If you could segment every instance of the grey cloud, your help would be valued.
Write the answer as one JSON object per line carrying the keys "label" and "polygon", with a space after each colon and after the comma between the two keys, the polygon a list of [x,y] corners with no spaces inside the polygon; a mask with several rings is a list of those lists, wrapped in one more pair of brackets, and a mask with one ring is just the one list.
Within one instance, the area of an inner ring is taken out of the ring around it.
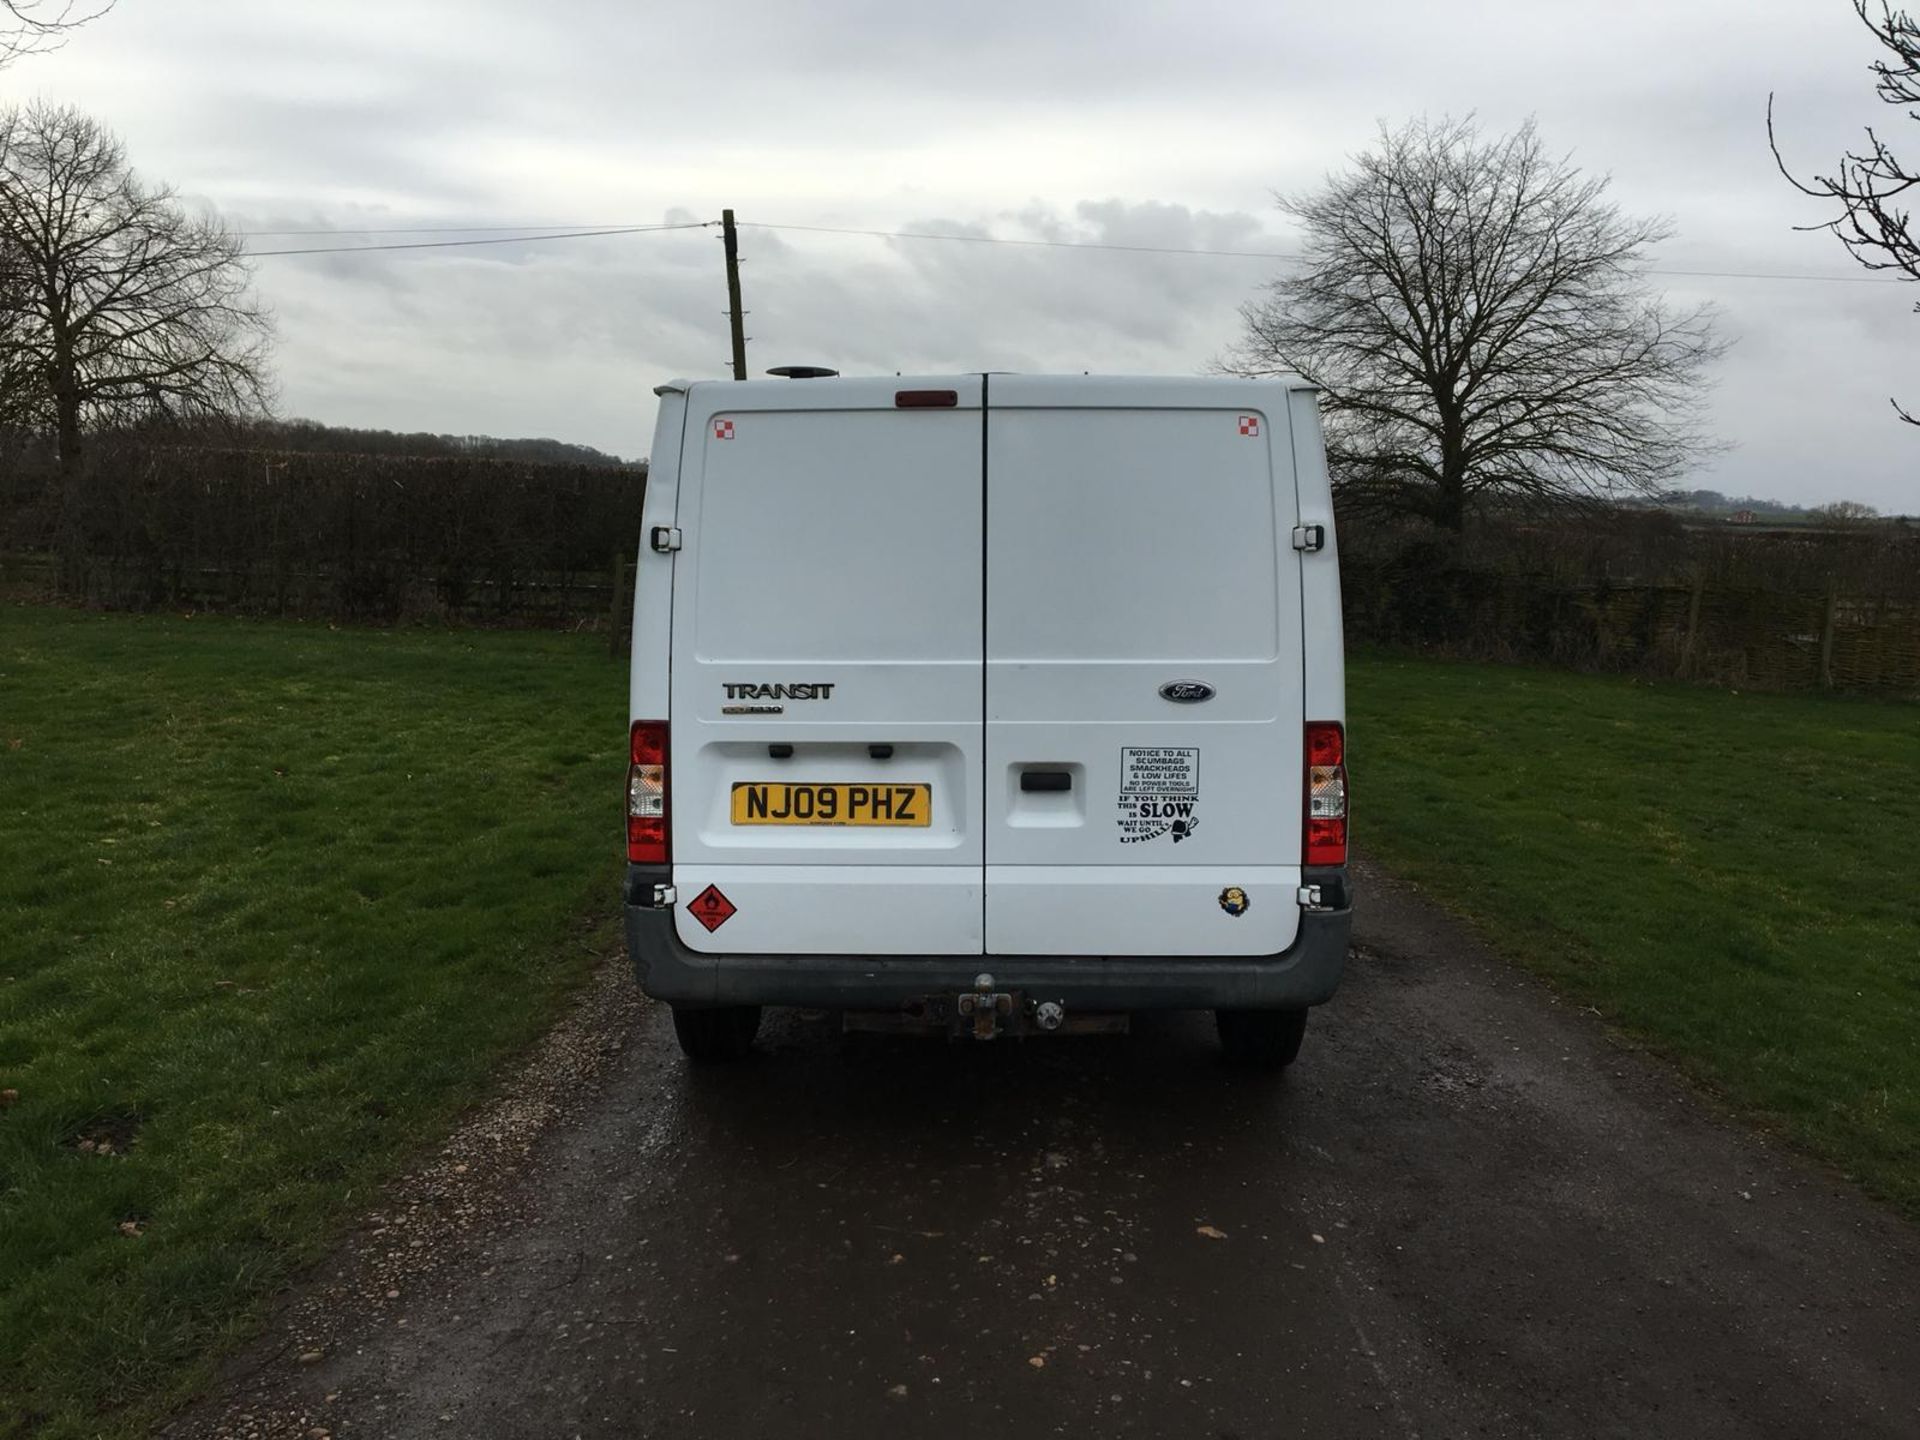
{"label": "grey cloud", "polygon": [[[1180,255],[1157,255],[904,239],[872,243],[850,276],[841,246],[803,252],[783,243],[755,275],[755,330],[775,344],[826,346],[878,368],[1197,369],[1218,345],[1250,278],[1247,263]],[[1253,216],[1197,213],[1177,205],[1103,200],[1062,212],[1034,203],[999,219],[996,233],[1006,238],[1205,248],[1252,244],[1261,233]],[[986,227],[930,217],[900,228],[927,234],[985,233]]]}
{"label": "grey cloud", "polygon": [[[1774,173],[1762,128],[1767,91],[1777,89],[1787,151],[1805,168],[1828,164],[1864,123],[1904,125],[1871,98],[1868,41],[1841,0],[1622,0],[1604,7],[1506,0],[1451,7],[1397,0],[1361,7],[1082,0],[908,7],[876,0],[738,0],[710,7],[600,0],[545,7],[485,0],[260,5],[241,0],[120,7],[62,52],[17,66],[8,82],[85,105],[124,132],[136,163],[253,228],[712,217],[729,204],[745,219],[1223,250],[1287,250],[1294,237],[1270,192],[1312,185],[1370,140],[1377,119],[1473,109],[1496,131],[1533,113],[1550,142],[1613,177],[1623,206],[1671,215],[1679,233],[1658,258],[1667,268],[1851,271],[1833,241],[1792,228],[1822,219]],[[527,428],[635,454],[647,447],[653,384],[671,373],[721,374],[726,343],[717,245],[706,232],[475,250],[260,261],[260,290],[279,315],[285,407],[337,421],[457,430]],[[744,231],[754,367],[800,359],[873,370],[971,367],[1191,371],[1234,339],[1237,305],[1275,272],[1274,262]],[[1913,509],[1914,439],[1886,411],[1887,392],[1920,393],[1920,321],[1901,287],[1670,279],[1657,284],[1720,303],[1734,344],[1711,402],[1714,425],[1739,447],[1716,463],[1709,484],[1809,500],[1851,496]]]}

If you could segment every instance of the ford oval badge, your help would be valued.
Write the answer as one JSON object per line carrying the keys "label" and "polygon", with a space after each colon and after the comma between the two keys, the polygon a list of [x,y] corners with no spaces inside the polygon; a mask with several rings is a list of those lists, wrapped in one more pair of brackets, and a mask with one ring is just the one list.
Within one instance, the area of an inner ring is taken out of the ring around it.
{"label": "ford oval badge", "polygon": [[1158,692],[1162,698],[1177,703],[1198,703],[1211,699],[1216,693],[1213,687],[1205,682],[1190,680],[1163,683]]}

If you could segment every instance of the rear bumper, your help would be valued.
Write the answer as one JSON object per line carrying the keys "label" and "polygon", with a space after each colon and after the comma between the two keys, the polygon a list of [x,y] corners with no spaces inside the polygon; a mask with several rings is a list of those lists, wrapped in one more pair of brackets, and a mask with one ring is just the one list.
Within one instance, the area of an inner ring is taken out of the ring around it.
{"label": "rear bumper", "polygon": [[981,972],[992,973],[996,987],[1061,1001],[1071,1012],[1165,1009],[1295,1009],[1320,1004],[1332,996],[1343,973],[1351,926],[1351,898],[1345,869],[1308,871],[1305,883],[1319,885],[1329,908],[1304,910],[1294,943],[1276,955],[1232,958],[1156,957],[913,956],[711,955],[689,950],[675,934],[673,909],[633,903],[666,878],[663,872],[630,866],[627,883],[626,929],[628,948],[643,990],[652,997],[683,1006],[780,1005],[827,1009],[889,1010],[932,994],[970,990]]}

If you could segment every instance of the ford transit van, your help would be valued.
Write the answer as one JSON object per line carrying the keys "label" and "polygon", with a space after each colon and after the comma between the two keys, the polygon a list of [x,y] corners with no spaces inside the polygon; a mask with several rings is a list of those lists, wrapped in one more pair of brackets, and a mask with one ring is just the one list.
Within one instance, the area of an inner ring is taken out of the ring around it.
{"label": "ford transit van", "polygon": [[1332,509],[1315,390],[1302,381],[974,374],[665,384],[645,499],[633,625],[625,923],[641,986],[672,1006],[680,1044],[697,1061],[744,1054],[768,1005],[837,1010],[851,1025],[992,1037],[1121,1028],[1142,1009],[1212,1009],[1228,1057],[1275,1068],[1296,1058],[1309,1008],[1332,996],[1344,966],[1350,923],[1342,634]]}

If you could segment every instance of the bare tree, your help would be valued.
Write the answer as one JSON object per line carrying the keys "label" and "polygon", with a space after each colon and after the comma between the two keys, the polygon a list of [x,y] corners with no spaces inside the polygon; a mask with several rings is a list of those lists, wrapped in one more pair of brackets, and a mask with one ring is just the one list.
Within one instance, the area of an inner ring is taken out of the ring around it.
{"label": "bare tree", "polygon": [[1820,520],[1845,524],[1858,524],[1879,518],[1879,511],[1872,505],[1850,500],[1841,500],[1824,505],[1814,507],[1807,512],[1809,516]]}
{"label": "bare tree", "polygon": [[[1802,193],[1838,204],[1840,212],[1828,221],[1801,229],[1825,229],[1834,234],[1865,269],[1894,271],[1920,282],[1920,236],[1915,233],[1905,197],[1920,192],[1920,172],[1906,167],[1873,127],[1866,127],[1866,149],[1845,152],[1837,172],[1803,181],[1792,174],[1781,155],[1774,129],[1772,96],[1768,96],[1768,140],[1782,175]],[[1907,107],[1907,118],[1920,122],[1920,22],[1882,0],[1878,17],[1869,12],[1867,0],[1854,0],[1855,12],[1890,56],[1872,63],[1877,94],[1888,105]],[[1890,400],[1901,420],[1920,426],[1920,418]]]}
{"label": "bare tree", "polygon": [[11,256],[19,287],[13,332],[0,359],[16,408],[57,436],[62,471],[75,472],[88,427],[170,414],[251,413],[268,408],[267,358],[271,322],[253,299],[241,240],[216,219],[188,213],[170,189],[146,185],[131,172],[117,137],[75,109],[37,105],[0,114],[0,255]]}
{"label": "bare tree", "polygon": [[77,0],[0,0],[0,68],[19,56],[58,48],[74,30],[112,9],[113,0],[103,0],[94,4],[84,4]]}
{"label": "bare tree", "polygon": [[1483,141],[1470,118],[1382,128],[1376,146],[1318,192],[1276,198],[1306,230],[1300,266],[1243,308],[1244,336],[1223,367],[1242,374],[1296,372],[1322,386],[1335,483],[1345,503],[1415,514],[1457,531],[1470,507],[1496,496],[1562,502],[1658,491],[1708,445],[1694,423],[1707,365],[1721,353],[1710,307],[1674,311],[1647,290],[1641,274],[1647,249],[1670,233],[1663,221],[1629,218],[1604,199],[1608,183],[1546,154],[1531,121],[1509,137]]}
{"label": "bare tree", "polygon": [[25,330],[24,299],[27,286],[27,277],[22,258],[4,236],[0,236],[0,436],[24,424],[28,419],[31,408],[28,398],[35,389],[24,350],[16,341]]}
{"label": "bare tree", "polygon": [[[0,0],[0,70],[21,56],[59,48],[74,30],[107,12],[115,0],[84,4],[79,0]],[[21,298],[25,273],[23,260],[0,235],[0,436],[22,418],[16,411],[27,388],[16,371],[20,355],[8,343],[22,328]]]}

